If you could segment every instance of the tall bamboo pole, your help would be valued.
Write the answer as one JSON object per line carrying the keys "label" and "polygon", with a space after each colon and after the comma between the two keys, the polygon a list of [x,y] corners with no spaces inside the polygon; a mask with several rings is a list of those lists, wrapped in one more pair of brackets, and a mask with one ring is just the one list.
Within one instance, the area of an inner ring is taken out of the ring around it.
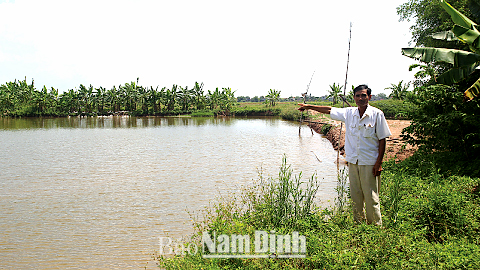
{"label": "tall bamboo pole", "polygon": [[[349,65],[349,61],[351,44],[351,35],[352,23],[350,22],[349,38],[347,60],[347,64],[345,80],[344,87],[344,91],[343,95],[345,96],[346,94],[346,90],[348,74]],[[343,126],[343,122],[341,122],[341,126],[338,140],[337,151],[337,168],[339,165],[339,161],[340,147],[340,143],[342,132]],[[343,98],[343,107],[345,107],[345,101]]]}

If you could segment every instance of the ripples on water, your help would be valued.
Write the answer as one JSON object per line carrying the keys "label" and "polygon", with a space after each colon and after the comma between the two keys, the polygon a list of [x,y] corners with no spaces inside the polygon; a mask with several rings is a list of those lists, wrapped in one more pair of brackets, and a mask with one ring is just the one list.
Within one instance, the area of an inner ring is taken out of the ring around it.
{"label": "ripples on water", "polygon": [[[305,179],[316,172],[321,185],[317,195],[324,206],[335,197],[336,176],[335,153],[328,141],[304,126],[300,137],[297,124],[274,118],[205,118],[115,117],[83,118],[17,119],[0,118],[0,231],[0,268],[13,269],[63,269],[70,268],[85,269],[92,268],[121,269],[129,267],[144,267],[154,250],[158,250],[158,236],[186,237],[192,232],[191,219],[187,212],[198,213],[216,197],[233,193],[258,178],[258,172],[262,167],[264,176],[276,177],[284,154],[296,175],[302,170]],[[323,161],[318,162],[314,153]]]}

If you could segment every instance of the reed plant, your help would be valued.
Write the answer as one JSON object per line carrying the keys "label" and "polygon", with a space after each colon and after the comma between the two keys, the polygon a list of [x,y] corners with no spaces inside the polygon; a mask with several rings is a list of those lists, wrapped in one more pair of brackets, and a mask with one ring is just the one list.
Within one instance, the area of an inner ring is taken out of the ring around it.
{"label": "reed plant", "polygon": [[342,168],[337,170],[337,185],[335,189],[337,193],[337,197],[335,199],[335,211],[337,215],[344,216],[348,209],[349,195],[349,190],[347,186],[347,181],[348,173],[346,168]]}
{"label": "reed plant", "polygon": [[[196,223],[198,232],[205,231],[227,234],[253,234],[255,230],[273,230],[279,233],[297,231],[307,238],[307,257],[303,259],[283,259],[273,258],[251,259],[204,259],[200,254],[180,256],[172,258],[156,257],[161,266],[167,269],[343,269],[351,268],[366,269],[480,269],[480,190],[480,179],[466,176],[442,175],[434,164],[427,162],[412,162],[408,160],[401,163],[389,162],[385,163],[380,194],[384,227],[364,224],[356,224],[353,220],[346,186],[346,170],[340,170],[338,176],[336,205],[334,209],[318,209],[313,204],[312,199],[318,187],[314,177],[301,182],[301,175],[295,176],[284,158],[277,178],[264,178],[261,173],[253,185],[241,189],[240,193],[220,198],[206,211],[202,221]],[[424,160],[427,156],[417,156],[416,160]],[[193,240],[199,245],[198,234]]]}
{"label": "reed plant", "polygon": [[[273,228],[292,226],[301,220],[312,214],[314,210],[314,198],[318,188],[317,178],[315,174],[310,177],[307,181],[301,181],[302,173],[294,176],[290,165],[287,165],[286,157],[284,156],[279,172],[278,178],[274,179],[270,178],[266,181],[261,177],[259,193],[252,197],[247,198],[245,201],[249,201],[250,209],[245,213],[251,220],[261,221],[257,226],[263,226],[267,225]],[[257,220],[256,219],[260,213],[261,218]]]}

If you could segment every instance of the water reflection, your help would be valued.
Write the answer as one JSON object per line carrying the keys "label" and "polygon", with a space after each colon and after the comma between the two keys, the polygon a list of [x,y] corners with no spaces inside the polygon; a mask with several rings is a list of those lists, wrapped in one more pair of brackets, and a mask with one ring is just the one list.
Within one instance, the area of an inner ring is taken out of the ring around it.
{"label": "water reflection", "polygon": [[320,183],[318,199],[324,203],[334,199],[336,183],[336,154],[329,141],[304,129],[299,137],[297,123],[287,122],[277,118],[240,118],[118,117],[94,117],[0,119],[0,214],[0,269],[61,269],[74,268],[97,269],[125,269],[144,265],[158,245],[158,237],[167,235],[175,237],[188,236],[192,229],[190,213],[197,213],[219,195],[236,194],[242,185],[250,185],[257,176],[258,169],[263,168],[264,177],[276,177],[284,155],[296,175],[301,171],[306,179],[316,172]]}
{"label": "water reflection", "polygon": [[[22,118],[0,118],[0,129],[8,130],[31,129],[44,129],[67,128],[141,128],[163,126],[187,126],[192,125],[196,126],[209,125],[231,125],[233,120],[243,118],[217,117],[190,117],[186,116],[182,117],[141,117],[119,116],[109,116],[107,117],[72,117],[50,118],[30,118],[26,117]],[[264,121],[269,124],[275,124],[277,117],[263,117]]]}

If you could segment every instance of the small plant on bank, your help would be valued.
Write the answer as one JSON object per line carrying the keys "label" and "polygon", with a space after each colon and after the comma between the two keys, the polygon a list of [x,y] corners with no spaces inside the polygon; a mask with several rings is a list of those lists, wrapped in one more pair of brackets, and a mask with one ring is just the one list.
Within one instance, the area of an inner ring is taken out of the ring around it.
{"label": "small plant on bank", "polygon": [[330,131],[333,126],[333,125],[328,124],[324,124],[324,126],[323,124],[321,128],[321,132],[323,135],[327,135],[329,131]]}
{"label": "small plant on bank", "polygon": [[[440,175],[433,164],[426,162],[411,161],[407,160],[396,165],[393,161],[385,163],[380,192],[384,227],[362,224],[355,224],[352,217],[350,204],[347,203],[348,193],[345,170],[339,172],[337,188],[338,197],[336,209],[325,209],[321,211],[313,206],[310,199],[317,186],[312,179],[302,182],[294,175],[284,159],[277,179],[265,179],[260,175],[259,180],[253,186],[242,189],[241,193],[220,199],[207,211],[202,223],[196,222],[198,232],[206,231],[210,232],[215,231],[219,234],[252,234],[256,230],[274,231],[278,233],[299,232],[307,238],[307,257],[302,259],[263,258],[259,259],[207,259],[198,254],[172,258],[156,257],[162,267],[169,269],[348,269],[354,268],[363,269],[479,269],[480,237],[480,199],[478,193],[480,178],[451,176],[447,177]],[[302,191],[295,190],[300,181]],[[423,165],[425,173],[417,173]],[[200,244],[198,236],[195,243]],[[426,155],[417,158],[425,159]]]}

